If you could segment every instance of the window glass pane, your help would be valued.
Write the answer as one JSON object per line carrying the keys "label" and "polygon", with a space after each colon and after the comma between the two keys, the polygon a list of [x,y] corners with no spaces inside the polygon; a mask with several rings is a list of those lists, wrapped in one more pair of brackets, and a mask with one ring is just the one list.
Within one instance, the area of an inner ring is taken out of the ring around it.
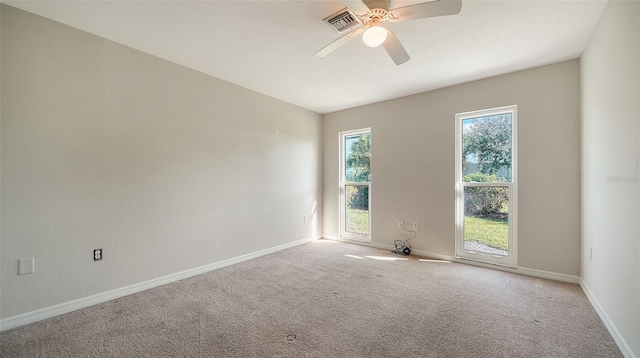
{"label": "window glass pane", "polygon": [[345,149],[344,153],[345,173],[345,177],[346,181],[357,182],[371,182],[371,172],[370,163],[371,155],[370,151],[371,145],[370,141],[371,137],[371,133],[364,133],[355,135],[345,136]]}
{"label": "window glass pane", "polygon": [[511,182],[512,144],[512,113],[506,113],[495,115],[466,119],[462,121],[462,173],[464,182]]}
{"label": "window glass pane", "polygon": [[509,190],[505,187],[464,187],[464,224],[463,242],[464,250],[474,252],[479,252],[501,256],[508,256],[508,198]]}
{"label": "window glass pane", "polygon": [[369,185],[345,185],[346,199],[345,222],[345,231],[353,233],[369,235]]}

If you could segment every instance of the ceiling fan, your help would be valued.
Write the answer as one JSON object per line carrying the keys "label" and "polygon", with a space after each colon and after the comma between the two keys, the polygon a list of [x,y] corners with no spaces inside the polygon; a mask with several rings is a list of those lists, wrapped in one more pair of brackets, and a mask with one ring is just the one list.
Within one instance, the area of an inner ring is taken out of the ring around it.
{"label": "ceiling fan", "polygon": [[393,32],[382,25],[386,22],[397,22],[432,17],[459,14],[462,4],[461,0],[438,0],[389,9],[391,0],[340,0],[347,8],[340,11],[324,19],[324,20],[341,34],[350,31],[344,35],[315,53],[319,57],[323,57],[362,34],[362,40],[367,46],[374,47],[383,46],[396,65],[403,64],[411,58]]}

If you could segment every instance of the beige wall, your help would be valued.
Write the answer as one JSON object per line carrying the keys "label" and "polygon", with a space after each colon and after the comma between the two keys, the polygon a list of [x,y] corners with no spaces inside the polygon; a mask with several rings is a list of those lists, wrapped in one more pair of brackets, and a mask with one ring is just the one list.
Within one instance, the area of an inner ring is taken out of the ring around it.
{"label": "beige wall", "polygon": [[324,170],[324,234],[338,237],[338,135],[340,131],[368,127],[372,128],[372,186],[371,190],[372,242],[391,245],[395,239],[404,238],[397,228],[397,220],[415,221],[420,223],[420,230],[412,245],[414,249],[454,256],[455,218],[455,158],[454,117],[456,113],[518,104],[519,165],[518,222],[518,265],[524,267],[577,276],[580,272],[580,145],[579,61],[573,60],[560,63],[329,114],[324,116]]}
{"label": "beige wall", "polygon": [[582,98],[582,129],[583,207],[582,274],[583,284],[591,293],[619,336],[624,342],[617,344],[630,356],[640,357],[640,150],[640,1],[609,1],[591,38],[581,60]]}
{"label": "beige wall", "polygon": [[[304,222],[303,217],[321,209],[321,116],[294,106],[57,23],[2,5],[1,36],[2,129],[1,134],[1,317],[4,318],[137,283],[230,258],[311,237],[314,223]],[[35,256],[36,273],[17,276],[17,259]],[[104,248],[104,261],[93,263],[92,249]]]}
{"label": "beige wall", "polygon": [[[638,180],[640,173],[640,85],[639,2],[610,1],[580,63],[574,60],[325,115],[322,123],[319,115],[2,4],[0,35],[1,91],[0,154],[1,158],[0,279],[0,319],[313,236],[315,224],[302,222],[303,215],[316,216],[318,231],[338,236],[338,131],[371,126],[373,134],[372,242],[389,244],[402,237],[395,226],[398,219],[421,223],[414,248],[446,255],[454,255],[454,113],[515,104],[519,105],[519,266],[581,276],[631,352],[640,357],[640,223],[640,194]],[[582,255],[580,249],[580,74],[582,79],[582,234]],[[17,276],[17,258],[36,257],[36,274]],[[90,260],[93,248],[104,248],[105,260],[97,264]]]}

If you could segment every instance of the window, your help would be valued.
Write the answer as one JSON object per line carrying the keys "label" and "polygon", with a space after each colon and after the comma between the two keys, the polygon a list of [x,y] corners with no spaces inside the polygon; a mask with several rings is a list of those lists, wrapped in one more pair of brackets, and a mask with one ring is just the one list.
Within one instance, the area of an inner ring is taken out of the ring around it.
{"label": "window", "polygon": [[456,257],[506,265],[515,267],[517,263],[516,239],[517,187],[516,155],[517,141],[517,106],[511,106],[456,115]]}
{"label": "window", "polygon": [[371,178],[371,130],[369,128],[359,130],[349,131],[340,133],[340,229],[342,237],[365,241],[370,241],[370,200]]}

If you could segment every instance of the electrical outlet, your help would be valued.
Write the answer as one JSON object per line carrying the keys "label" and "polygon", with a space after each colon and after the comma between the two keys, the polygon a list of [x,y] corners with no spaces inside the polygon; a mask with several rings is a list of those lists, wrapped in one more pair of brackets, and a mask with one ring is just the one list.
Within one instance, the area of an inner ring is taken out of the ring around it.
{"label": "electrical outlet", "polygon": [[98,261],[102,260],[103,257],[102,253],[102,249],[95,249],[93,252],[93,257],[94,261]]}
{"label": "electrical outlet", "polygon": [[593,248],[590,248],[590,261],[594,260],[593,259]]}
{"label": "electrical outlet", "polygon": [[304,222],[308,222],[308,215],[305,215],[304,218]]}
{"label": "electrical outlet", "polygon": [[400,229],[404,229],[404,222],[403,220],[399,220],[398,223],[398,228]]}
{"label": "electrical outlet", "polygon": [[417,222],[413,222],[412,227],[414,231],[416,231],[420,228],[419,227]]}

